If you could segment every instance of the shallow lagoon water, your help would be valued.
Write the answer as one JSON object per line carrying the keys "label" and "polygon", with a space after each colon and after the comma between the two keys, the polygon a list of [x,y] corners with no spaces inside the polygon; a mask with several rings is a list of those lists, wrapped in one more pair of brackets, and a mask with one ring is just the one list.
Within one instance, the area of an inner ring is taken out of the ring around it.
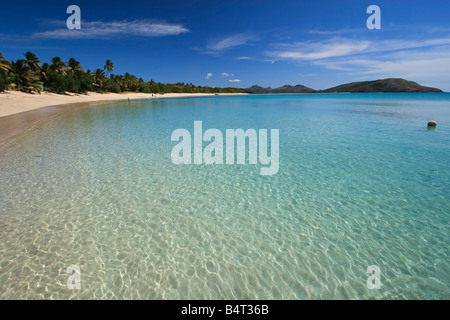
{"label": "shallow lagoon water", "polygon": [[[0,150],[0,299],[353,299],[450,299],[449,237],[450,185],[450,94],[332,94],[327,95],[241,96],[153,100],[75,108],[51,120],[10,147]],[[195,120],[203,120],[203,129],[280,129],[280,167],[277,175],[261,177],[258,165],[173,165],[170,156],[175,143],[169,140],[174,129],[185,128],[192,131]],[[81,268],[81,290],[67,289],[67,268],[73,264]],[[377,265],[381,271],[381,290],[367,289],[367,266]],[[437,129],[426,129],[429,119],[438,121]]]}

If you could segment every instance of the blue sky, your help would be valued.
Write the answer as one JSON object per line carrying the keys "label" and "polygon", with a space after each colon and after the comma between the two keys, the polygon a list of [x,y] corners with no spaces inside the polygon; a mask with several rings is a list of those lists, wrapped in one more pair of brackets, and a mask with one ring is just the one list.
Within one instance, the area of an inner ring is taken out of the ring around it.
{"label": "blue sky", "polygon": [[[209,0],[185,1],[160,0],[98,1],[73,0],[69,1],[21,1],[3,2],[0,14],[0,52],[9,60],[22,58],[26,51],[32,51],[45,63],[57,55],[66,61],[72,56],[80,61],[85,69],[102,68],[106,59],[113,60],[116,74],[128,72],[145,79],[171,83],[184,82],[212,86],[249,87],[255,85],[276,87],[286,84],[302,84],[319,90],[347,82],[399,77],[450,91],[450,1],[446,0],[399,0],[377,1],[373,0],[309,1],[298,0],[284,1]],[[374,4],[381,8],[381,30],[370,30],[366,27],[367,7]],[[74,4],[81,8],[81,30],[67,30],[67,7]]]}

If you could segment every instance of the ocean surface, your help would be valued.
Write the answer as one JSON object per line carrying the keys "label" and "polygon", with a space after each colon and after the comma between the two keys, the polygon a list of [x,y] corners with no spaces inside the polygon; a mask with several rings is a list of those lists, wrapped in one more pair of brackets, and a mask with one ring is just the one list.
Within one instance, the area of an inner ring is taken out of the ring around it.
{"label": "ocean surface", "polygon": [[[344,94],[228,96],[126,102],[74,108],[47,122],[9,147],[0,151],[0,299],[450,299],[449,226],[450,202],[450,94]],[[174,165],[171,160],[171,150],[178,143],[170,141],[174,129],[184,128],[193,133],[194,121],[203,121],[203,129],[279,129],[279,172],[271,176],[260,176],[261,165]],[[69,266],[78,266],[81,273],[79,290],[68,289]],[[369,265],[380,269],[380,289],[371,289],[367,286]],[[430,119],[438,122],[436,129],[426,129]]]}

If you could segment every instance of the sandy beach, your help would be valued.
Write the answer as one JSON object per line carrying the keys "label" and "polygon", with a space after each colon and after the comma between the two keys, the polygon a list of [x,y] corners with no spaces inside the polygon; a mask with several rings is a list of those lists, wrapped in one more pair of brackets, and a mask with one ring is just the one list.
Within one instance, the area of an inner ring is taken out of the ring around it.
{"label": "sandy beach", "polygon": [[15,91],[7,91],[0,94],[0,118],[14,114],[20,113],[45,107],[78,103],[88,103],[130,99],[131,100],[141,99],[164,98],[183,97],[206,96],[215,95],[213,94],[203,94],[171,93],[162,95],[158,94],[132,93],[125,93],[121,94],[107,93],[103,94],[91,92],[84,94],[71,94],[73,93],[61,94],[46,93],[36,94],[31,94]]}
{"label": "sandy beach", "polygon": [[31,132],[43,123],[64,112],[71,108],[103,103],[111,101],[149,99],[172,98],[207,96],[213,96],[216,94],[205,94],[201,93],[197,94],[180,93],[158,94],[130,93],[118,94],[108,93],[102,94],[90,92],[87,94],[55,94],[51,93],[31,94],[15,91],[7,91],[0,94],[0,149],[1,149],[13,143],[23,135]]}

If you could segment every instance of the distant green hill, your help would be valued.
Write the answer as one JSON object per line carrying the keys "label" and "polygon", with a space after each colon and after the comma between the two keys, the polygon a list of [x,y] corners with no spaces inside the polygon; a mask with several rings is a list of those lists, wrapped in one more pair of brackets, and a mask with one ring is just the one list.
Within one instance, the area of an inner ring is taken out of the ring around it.
{"label": "distant green hill", "polygon": [[316,92],[315,90],[302,85],[298,85],[294,86],[286,85],[275,89],[269,88],[271,87],[265,88],[256,85],[246,89],[250,92],[256,94],[265,94],[286,93],[312,93]]}
{"label": "distant green hill", "polygon": [[371,81],[355,82],[341,85],[324,90],[318,91],[319,92],[333,93],[334,92],[349,92],[353,93],[374,92],[442,92],[442,90],[436,88],[426,87],[420,85],[415,82],[410,81],[398,78],[390,78],[386,79]]}
{"label": "distant green hill", "polygon": [[249,92],[255,94],[264,94],[273,93],[273,89],[269,88],[271,87],[265,88],[262,87],[255,85],[247,89],[248,91]]}
{"label": "distant green hill", "polygon": [[275,89],[269,88],[264,88],[256,85],[246,89],[248,92],[256,94],[265,94],[288,93],[323,93],[346,92],[354,93],[387,92],[443,92],[440,89],[422,86],[414,82],[398,78],[389,78],[380,80],[357,82],[348,83],[324,90],[315,90],[302,85],[291,86],[287,85]]}
{"label": "distant green hill", "polygon": [[274,89],[274,93],[311,93],[315,92],[315,90],[305,86],[301,85],[292,86],[288,85],[287,85]]}

